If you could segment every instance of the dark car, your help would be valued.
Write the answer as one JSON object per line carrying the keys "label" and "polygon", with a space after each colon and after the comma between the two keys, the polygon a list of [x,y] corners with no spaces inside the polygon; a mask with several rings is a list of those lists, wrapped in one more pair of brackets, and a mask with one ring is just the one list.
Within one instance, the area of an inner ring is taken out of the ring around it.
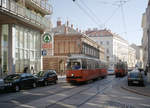
{"label": "dark car", "polygon": [[5,88],[7,90],[13,90],[17,92],[21,90],[20,89],[28,88],[31,87],[35,88],[37,84],[37,78],[31,74],[29,73],[24,73],[22,74],[13,74],[9,75],[4,78]]}
{"label": "dark car", "polygon": [[38,72],[36,76],[38,77],[38,84],[41,85],[41,84],[45,86],[46,86],[50,83],[55,83],[56,84],[58,79],[57,76],[56,71],[54,70],[44,70],[46,71],[42,71]]}
{"label": "dark car", "polygon": [[144,85],[144,75],[140,72],[137,70],[138,71],[133,71],[129,73],[128,74],[128,86],[130,86],[134,84],[135,85],[145,86]]}
{"label": "dark car", "polygon": [[0,92],[3,91],[5,86],[4,81],[3,79],[0,79]]}

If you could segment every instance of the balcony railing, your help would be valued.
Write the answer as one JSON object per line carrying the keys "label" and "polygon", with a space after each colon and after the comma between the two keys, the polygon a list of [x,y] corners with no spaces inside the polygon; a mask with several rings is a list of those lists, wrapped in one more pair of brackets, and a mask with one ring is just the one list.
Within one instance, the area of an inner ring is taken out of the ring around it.
{"label": "balcony railing", "polygon": [[43,9],[48,11],[50,14],[52,11],[52,6],[50,4],[49,5],[47,1],[41,0],[31,0],[32,2],[36,4]]}
{"label": "balcony railing", "polygon": [[40,27],[45,28],[50,28],[51,22],[50,24],[50,20],[44,17],[42,17],[34,12],[33,12],[22,6],[12,0],[0,0],[0,9],[7,11],[12,14],[13,14],[21,18],[25,18],[24,19],[33,23],[40,26]]}

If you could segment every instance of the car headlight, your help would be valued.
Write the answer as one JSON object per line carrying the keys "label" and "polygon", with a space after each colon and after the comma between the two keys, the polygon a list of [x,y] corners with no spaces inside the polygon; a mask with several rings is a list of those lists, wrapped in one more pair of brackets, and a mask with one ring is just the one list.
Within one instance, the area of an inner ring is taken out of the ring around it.
{"label": "car headlight", "polygon": [[44,79],[39,79],[39,81],[44,81]]}
{"label": "car headlight", "polygon": [[6,83],[5,86],[12,86],[12,83]]}

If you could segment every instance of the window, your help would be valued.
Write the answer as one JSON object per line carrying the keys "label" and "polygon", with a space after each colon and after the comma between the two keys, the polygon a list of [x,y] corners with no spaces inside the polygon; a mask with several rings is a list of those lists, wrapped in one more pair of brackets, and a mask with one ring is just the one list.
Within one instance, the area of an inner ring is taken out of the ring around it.
{"label": "window", "polygon": [[109,54],[109,50],[108,47],[106,51],[107,53],[108,54]]}
{"label": "window", "polygon": [[109,41],[107,41],[107,45],[109,45]]}
{"label": "window", "polygon": [[82,62],[82,69],[87,69],[87,62],[88,61],[84,60]]}

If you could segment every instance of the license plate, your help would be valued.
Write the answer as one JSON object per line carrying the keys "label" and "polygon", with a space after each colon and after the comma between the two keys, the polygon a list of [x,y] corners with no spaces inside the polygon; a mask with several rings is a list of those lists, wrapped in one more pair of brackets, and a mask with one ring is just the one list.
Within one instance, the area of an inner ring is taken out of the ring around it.
{"label": "license plate", "polygon": [[140,82],[136,81],[133,81],[133,83],[138,84]]}

